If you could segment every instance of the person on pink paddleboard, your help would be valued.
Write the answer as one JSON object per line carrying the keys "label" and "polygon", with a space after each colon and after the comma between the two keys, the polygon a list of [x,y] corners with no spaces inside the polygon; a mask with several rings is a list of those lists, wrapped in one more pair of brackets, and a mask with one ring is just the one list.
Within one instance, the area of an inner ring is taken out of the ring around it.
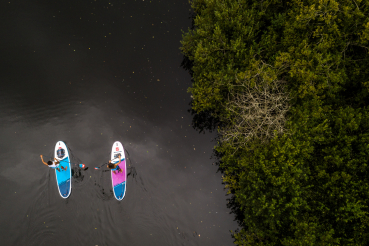
{"label": "person on pink paddleboard", "polygon": [[109,160],[109,162],[107,166],[108,168],[112,170],[115,175],[117,171],[120,173],[122,173],[123,172],[121,168],[120,169],[119,165],[121,162],[121,156],[119,153],[118,157],[119,155],[119,161],[115,164],[112,163],[112,160]]}

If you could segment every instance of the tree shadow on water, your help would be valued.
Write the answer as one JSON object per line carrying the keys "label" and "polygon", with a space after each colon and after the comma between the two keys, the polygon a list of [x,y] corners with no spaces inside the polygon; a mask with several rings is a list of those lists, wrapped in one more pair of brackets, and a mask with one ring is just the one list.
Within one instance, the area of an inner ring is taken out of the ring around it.
{"label": "tree shadow on water", "polygon": [[190,109],[188,111],[193,116],[192,123],[191,123],[193,128],[200,133],[204,133],[207,131],[211,133],[212,132],[216,131],[217,127],[220,126],[220,122],[218,118],[214,117],[213,118],[213,113],[212,111],[208,111],[198,112],[196,110],[192,109],[193,100],[192,100],[189,105],[190,105]]}
{"label": "tree shadow on water", "polygon": [[[236,202],[236,198],[233,191],[231,189],[231,193],[226,195],[228,198],[226,199],[227,203],[227,208],[231,210],[230,214],[232,214],[236,217],[234,217],[234,221],[236,221],[239,227],[243,228],[244,226],[244,222],[245,218],[244,214],[241,209],[240,204]],[[217,160],[215,164],[216,166],[217,164],[218,168],[217,172],[221,172],[223,174],[225,170],[221,166],[221,159],[223,155],[224,154],[219,152],[214,149],[213,151],[212,158],[216,159]],[[223,185],[226,185],[226,182],[222,182]],[[237,229],[236,232],[238,231]]]}
{"label": "tree shadow on water", "polygon": [[[211,133],[216,131],[218,127],[222,127],[222,122],[216,117],[214,117],[214,112],[209,110],[207,111],[198,112],[192,108],[193,100],[189,104],[190,108],[188,110],[192,117],[192,127],[197,131],[204,134],[207,132]],[[241,229],[244,225],[244,221],[245,217],[240,207],[239,203],[237,203],[233,192],[231,190],[231,194],[229,194],[230,198],[227,198],[227,207],[232,211],[229,213],[235,215],[234,221],[236,221]],[[221,167],[221,163],[222,153],[218,152],[214,149],[211,159],[216,159],[216,162],[212,164],[219,166],[217,172],[221,172],[223,174],[225,170]],[[189,72],[192,78],[193,72],[192,70],[193,64],[191,60],[190,61],[188,57],[184,56],[181,66],[184,69]],[[214,139],[214,142],[218,142],[219,136]],[[224,186],[227,184],[223,182]]]}

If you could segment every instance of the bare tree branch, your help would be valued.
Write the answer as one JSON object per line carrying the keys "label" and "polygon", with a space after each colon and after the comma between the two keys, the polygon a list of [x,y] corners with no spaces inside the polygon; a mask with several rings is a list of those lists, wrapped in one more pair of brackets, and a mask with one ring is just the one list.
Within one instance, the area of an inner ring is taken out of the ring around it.
{"label": "bare tree branch", "polygon": [[221,129],[220,133],[223,141],[227,142],[230,141],[236,146],[245,144],[251,139],[256,138],[262,141],[267,141],[272,138],[277,134],[281,134],[285,132],[286,113],[289,111],[289,102],[290,98],[286,90],[284,81],[277,77],[285,67],[278,70],[265,63],[261,62],[253,75],[249,74],[240,79],[235,79],[238,83],[234,86],[235,90],[230,93],[229,101],[226,108],[235,115],[231,124]]}

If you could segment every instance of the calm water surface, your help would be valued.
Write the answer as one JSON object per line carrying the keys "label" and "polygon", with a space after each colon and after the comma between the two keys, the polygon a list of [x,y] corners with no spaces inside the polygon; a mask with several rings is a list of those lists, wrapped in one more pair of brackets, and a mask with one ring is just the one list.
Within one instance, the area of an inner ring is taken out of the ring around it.
{"label": "calm water surface", "polygon": [[[180,66],[182,59],[180,52],[181,29],[186,31],[191,24],[188,0],[178,1],[113,1],[98,0],[86,1],[62,1],[9,0],[0,2],[0,64],[0,240],[2,245],[233,245],[229,230],[237,230],[237,223],[227,207],[227,197],[221,181],[221,176],[211,158],[214,134],[200,134],[191,127],[191,116],[188,112],[190,96],[186,91],[191,82],[190,77]],[[38,155],[52,155],[55,144],[59,140],[65,141],[73,156],[72,161],[86,164],[89,169],[82,171],[73,165],[72,195],[67,199],[62,199],[58,193],[54,171],[42,164]],[[113,197],[110,175],[105,169],[93,170],[109,159],[112,142],[121,141],[127,152],[129,173],[126,196],[120,203]]]}

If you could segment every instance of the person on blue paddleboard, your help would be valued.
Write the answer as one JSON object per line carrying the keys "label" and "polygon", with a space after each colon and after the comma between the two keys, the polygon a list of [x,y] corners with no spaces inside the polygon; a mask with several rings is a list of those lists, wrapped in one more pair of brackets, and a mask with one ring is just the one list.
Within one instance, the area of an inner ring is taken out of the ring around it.
{"label": "person on blue paddleboard", "polygon": [[61,168],[61,169],[66,171],[67,169],[67,167],[64,168],[64,167],[59,164],[61,163],[55,158],[54,157],[54,161],[49,160],[47,163],[43,160],[43,156],[41,154],[40,156],[43,163],[44,164],[50,167],[51,168],[58,170],[60,173],[60,169],[59,166],[61,166]]}
{"label": "person on blue paddleboard", "polygon": [[122,173],[122,169],[119,166],[119,165],[121,162],[121,156],[119,153],[118,157],[119,155],[119,161],[115,164],[112,163],[112,160],[109,160],[109,162],[107,166],[108,168],[112,170],[115,175],[117,170],[120,173]]}

